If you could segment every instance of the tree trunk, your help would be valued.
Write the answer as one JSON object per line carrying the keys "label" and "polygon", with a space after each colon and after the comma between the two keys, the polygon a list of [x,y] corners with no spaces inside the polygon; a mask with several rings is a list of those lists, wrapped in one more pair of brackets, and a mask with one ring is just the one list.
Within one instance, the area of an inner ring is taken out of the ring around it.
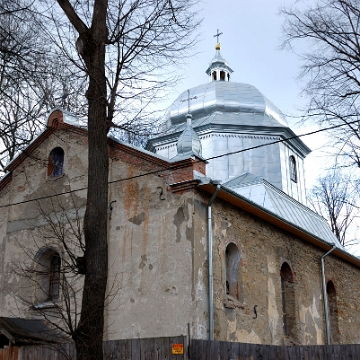
{"label": "tree trunk", "polygon": [[86,94],[88,101],[88,185],[86,211],[84,219],[85,253],[85,276],[80,321],[75,336],[77,355],[77,360],[99,360],[103,359],[102,347],[104,327],[104,307],[106,292],[108,264],[107,229],[108,189],[108,178],[109,166],[107,140],[108,127],[107,122],[107,115],[105,60],[105,45],[107,36],[106,27],[107,0],[95,1],[93,21],[93,26],[84,34],[80,34],[79,40],[82,44],[81,54],[86,64],[89,76],[89,87]]}

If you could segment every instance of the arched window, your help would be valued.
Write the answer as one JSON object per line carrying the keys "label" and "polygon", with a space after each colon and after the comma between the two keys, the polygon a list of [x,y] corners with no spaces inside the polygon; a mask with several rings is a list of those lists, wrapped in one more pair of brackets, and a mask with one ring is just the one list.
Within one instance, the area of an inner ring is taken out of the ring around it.
{"label": "arched window", "polygon": [[240,254],[237,247],[234,243],[229,243],[226,248],[225,254],[226,262],[226,293],[238,299],[239,299],[239,269],[238,269],[240,261]]}
{"label": "arched window", "polygon": [[289,158],[290,175],[290,179],[295,182],[297,182],[297,169],[295,157],[292,154]]}
{"label": "arched window", "polygon": [[213,71],[212,76],[213,76],[213,80],[216,81],[217,79],[217,75],[216,71]]}
{"label": "arched window", "polygon": [[328,281],[326,288],[327,295],[328,309],[330,333],[330,338],[331,344],[339,344],[340,342],[339,334],[338,313],[337,305],[336,292],[334,284],[332,281]]}
{"label": "arched window", "polygon": [[296,317],[296,310],[294,286],[294,276],[292,271],[288,263],[284,262],[281,267],[280,273],[281,277],[282,304],[283,320],[283,332],[285,336],[289,337],[289,340],[296,341],[295,325]]}
{"label": "arched window", "polygon": [[49,156],[48,161],[47,175],[50,177],[54,177],[59,176],[63,174],[64,151],[61,147],[60,147],[56,147],[51,151]]}
{"label": "arched window", "polygon": [[48,301],[56,301],[59,299],[60,279],[61,263],[61,259],[59,254],[56,250],[47,248],[47,249],[41,249],[36,258],[37,266],[37,272],[36,270],[37,278],[36,301],[42,303]]}
{"label": "arched window", "polygon": [[225,81],[225,72],[224,71],[220,71],[220,79],[221,81]]}

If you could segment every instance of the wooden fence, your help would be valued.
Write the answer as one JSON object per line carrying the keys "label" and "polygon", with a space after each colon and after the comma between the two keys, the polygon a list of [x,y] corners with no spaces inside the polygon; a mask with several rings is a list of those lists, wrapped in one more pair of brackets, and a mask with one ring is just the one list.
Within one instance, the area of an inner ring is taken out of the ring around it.
{"label": "wooden fence", "polygon": [[[277,346],[201,340],[191,340],[189,354],[186,335],[177,337],[119,340],[104,342],[104,360],[183,360],[187,359],[194,360],[313,360],[360,360],[360,345],[302,346]],[[5,349],[0,349],[0,360],[76,360],[76,353],[74,344],[68,344],[56,348],[49,346],[35,346],[9,347]],[[174,350],[180,354],[173,354]]]}
{"label": "wooden fence", "polygon": [[[180,336],[176,337],[154,338],[105,341],[103,345],[104,353],[104,360],[181,360],[188,359],[187,354],[187,349],[186,336]],[[74,344],[66,344],[58,347],[49,345],[33,346],[24,346],[18,348],[18,358],[2,357],[0,360],[76,360],[76,352]],[[183,348],[183,354],[173,354],[173,352],[180,352]]]}
{"label": "wooden fence", "polygon": [[0,348],[0,360],[18,360],[18,352],[19,348],[17,347],[8,347],[6,348]]}
{"label": "wooden fence", "polygon": [[317,346],[284,346],[262,345],[242,343],[227,342],[200,340],[192,339],[190,349],[190,359],[193,360],[314,360],[360,360],[360,345],[339,345]]}

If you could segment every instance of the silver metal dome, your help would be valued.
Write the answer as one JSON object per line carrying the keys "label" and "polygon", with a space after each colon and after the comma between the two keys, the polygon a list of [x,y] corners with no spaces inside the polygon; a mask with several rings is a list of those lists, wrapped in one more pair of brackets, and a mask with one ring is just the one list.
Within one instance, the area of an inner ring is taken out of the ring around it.
{"label": "silver metal dome", "polygon": [[[216,55],[206,72],[210,78],[210,82],[184,91],[169,108],[161,136],[148,140],[147,149],[167,158],[174,159],[194,152],[195,131],[201,145],[201,156],[208,161],[206,167],[206,173],[208,177],[226,182],[244,173],[252,173],[263,178],[292,197],[305,203],[306,196],[305,192],[304,159],[311,150],[299,139],[289,127],[285,117],[277,107],[270,101],[255,87],[249,84],[230,82],[230,75],[232,70],[221,56],[218,45]],[[295,159],[297,177],[295,181],[291,176],[289,159]],[[190,129],[187,129],[186,114],[191,114],[193,119]]]}
{"label": "silver metal dome", "polygon": [[[274,105],[258,90],[253,85],[223,81],[213,81],[183,92],[170,107],[167,114],[167,128],[176,131],[181,130],[175,126],[186,122],[186,114],[191,113],[194,119],[193,124],[194,128],[207,124],[215,124],[219,122],[223,125],[227,123],[230,125],[241,125],[273,127],[288,127],[285,117],[278,108]],[[210,116],[217,112],[222,113],[221,120]]]}

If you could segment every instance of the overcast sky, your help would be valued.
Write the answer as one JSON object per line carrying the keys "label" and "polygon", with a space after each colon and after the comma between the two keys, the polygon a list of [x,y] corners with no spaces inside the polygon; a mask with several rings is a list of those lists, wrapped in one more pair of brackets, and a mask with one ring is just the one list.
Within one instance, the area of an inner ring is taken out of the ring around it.
{"label": "overcast sky", "polygon": [[[213,36],[218,30],[224,34],[220,36],[221,54],[227,61],[234,71],[231,80],[237,82],[249,83],[256,87],[286,115],[302,114],[299,109],[305,107],[305,101],[301,94],[301,88],[304,84],[297,80],[300,69],[301,63],[296,55],[290,51],[280,49],[281,42],[283,17],[279,15],[279,8],[284,5],[292,5],[296,0],[205,0],[200,3],[201,10],[200,14],[203,19],[200,41],[196,47],[196,55],[188,59],[187,66],[182,70],[184,79],[169,96],[169,105],[183,90],[208,82],[208,78],[205,71],[215,54],[216,37]],[[318,163],[325,163],[317,157],[323,154],[319,151],[314,151],[306,162],[307,168],[307,186],[312,185],[319,173],[313,169],[319,169]],[[312,129],[299,128],[296,124],[297,120],[288,115],[288,123],[298,135]],[[302,138],[313,151],[319,145],[319,137],[313,137]]]}
{"label": "overcast sky", "polygon": [[[218,30],[224,34],[220,36],[221,54],[233,70],[232,81],[252,84],[279,108],[287,117],[289,126],[299,135],[315,129],[312,128],[300,126],[297,120],[290,115],[301,115],[306,104],[306,99],[300,94],[305,82],[297,80],[300,72],[301,62],[293,52],[279,49],[281,45],[283,17],[279,12],[280,7],[293,5],[296,0],[205,0],[201,3],[203,22],[201,39],[196,48],[197,54],[188,60],[188,64],[184,71],[184,79],[169,96],[170,105],[182,91],[209,81],[205,71],[215,54],[216,37],[213,36]],[[320,134],[301,138],[313,151],[305,160],[306,182],[308,188],[312,186],[319,175],[323,174],[325,169],[330,165],[331,160],[325,158],[322,146],[324,138]],[[360,255],[360,246],[355,249],[357,255]],[[300,50],[301,46],[296,49]]]}
{"label": "overcast sky", "polygon": [[[297,84],[296,78],[300,65],[295,55],[288,51],[279,50],[281,42],[281,28],[283,18],[278,15],[279,8],[285,0],[217,0],[208,0],[201,3],[202,9],[201,14],[204,19],[201,40],[196,49],[200,53],[189,60],[189,73],[187,79],[181,84],[185,87],[191,86],[208,81],[205,71],[215,53],[216,38],[212,35],[218,30],[224,33],[220,37],[222,55],[234,70],[232,81],[249,83],[255,86],[262,92],[284,112],[292,110],[296,104],[298,94],[300,89]],[[287,0],[288,4],[293,0]]]}

